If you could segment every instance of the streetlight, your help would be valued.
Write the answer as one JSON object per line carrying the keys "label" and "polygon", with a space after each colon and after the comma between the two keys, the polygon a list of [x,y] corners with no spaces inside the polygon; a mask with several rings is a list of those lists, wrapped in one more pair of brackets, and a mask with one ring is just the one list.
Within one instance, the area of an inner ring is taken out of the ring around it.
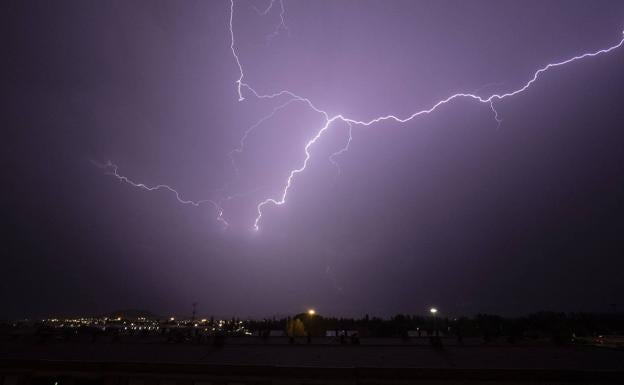
{"label": "streetlight", "polygon": [[433,319],[433,323],[434,333],[436,337],[438,336],[438,332],[436,320],[436,315],[438,311],[437,308],[433,307],[431,309],[430,307],[430,312],[432,315]]}
{"label": "streetlight", "polygon": [[313,309],[309,309],[307,312],[309,317],[309,320],[307,324],[308,329],[307,332],[307,343],[310,344],[311,344],[312,340],[311,332],[312,326],[314,320],[313,318],[316,313],[317,312]]}

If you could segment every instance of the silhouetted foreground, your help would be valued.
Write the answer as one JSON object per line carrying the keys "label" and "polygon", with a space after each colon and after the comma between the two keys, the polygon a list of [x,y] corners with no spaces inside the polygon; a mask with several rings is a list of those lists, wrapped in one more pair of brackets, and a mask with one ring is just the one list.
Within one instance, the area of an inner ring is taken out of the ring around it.
{"label": "silhouetted foreground", "polygon": [[265,343],[258,343],[256,337],[227,338],[223,345],[178,343],[168,344],[149,342],[60,342],[56,343],[18,342],[5,342],[0,345],[0,372],[5,380],[4,385],[108,385],[115,384],[138,385],[161,384],[197,385],[234,383],[251,384],[286,383],[393,383],[400,381],[411,383],[479,383],[489,381],[511,383],[624,383],[624,352],[616,349],[582,346],[559,347],[550,345],[535,346],[502,344],[451,346],[443,342],[443,347],[429,347],[425,339],[419,343],[403,343],[401,339],[363,339],[359,345],[339,345],[322,339],[309,345],[303,337],[290,345],[286,338],[271,338]]}
{"label": "silhouetted foreground", "polygon": [[20,384],[53,385],[62,385],[157,384],[203,385],[214,384],[384,384],[482,384],[525,384],[529,383],[584,384],[621,384],[622,378],[621,373],[548,370],[490,370],[452,369],[370,368],[325,368],[262,366],[211,366],[194,364],[98,363],[17,362],[7,363],[3,362],[0,367],[6,385]]}
{"label": "silhouetted foreground", "polygon": [[567,315],[554,313],[541,314],[515,319],[481,315],[471,319],[458,319],[399,316],[387,320],[365,317],[360,320],[328,318],[313,314],[301,314],[280,320],[183,320],[120,316],[6,323],[0,332],[0,373],[3,385],[176,385],[301,383],[332,384],[438,383],[442,384],[493,383],[585,383],[624,383],[624,352],[622,348],[621,315]]}

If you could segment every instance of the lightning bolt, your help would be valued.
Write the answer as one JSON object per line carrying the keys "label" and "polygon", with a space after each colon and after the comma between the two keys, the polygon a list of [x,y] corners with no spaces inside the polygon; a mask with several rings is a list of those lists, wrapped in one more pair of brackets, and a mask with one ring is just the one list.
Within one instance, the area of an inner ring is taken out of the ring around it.
{"label": "lightning bolt", "polygon": [[340,149],[329,156],[329,161],[336,167],[338,175],[336,176],[340,176],[341,172],[341,170],[340,166],[336,160],[336,157],[341,155],[349,150],[353,137],[353,127],[351,123],[350,122],[346,122],[348,127],[348,137],[345,145]]}
{"label": "lightning bolt", "polygon": [[245,99],[242,94],[242,90],[241,90],[243,83],[244,73],[242,65],[235,49],[235,42],[233,26],[234,10],[234,0],[231,0],[230,8],[229,29],[231,37],[231,43],[230,47],[232,54],[234,57],[239,70],[239,77],[236,83],[238,96],[238,100],[242,101]]}
{"label": "lightning bolt", "polygon": [[[279,18],[280,16],[280,21],[273,32],[266,38],[270,40],[275,37],[279,34],[282,29],[288,31],[288,28],[285,22],[285,9],[284,5],[283,0],[279,0],[280,11]],[[264,16],[268,15],[271,11],[277,0],[270,0],[269,4],[265,10],[261,11],[253,5],[253,7],[260,16]]]}
{"label": "lightning bolt", "polygon": [[265,122],[269,120],[274,117],[276,113],[283,109],[287,107],[291,104],[295,102],[300,102],[301,100],[292,98],[288,100],[284,103],[274,108],[271,113],[267,114],[247,129],[241,139],[240,138],[239,146],[228,153],[231,163],[237,177],[239,176],[240,172],[236,164],[235,157],[236,154],[240,154],[244,152],[246,142],[250,134]]}
{"label": "lightning bolt", "polygon": [[270,12],[274,5],[276,1],[277,0],[270,0],[268,5],[264,10],[264,11],[259,10],[256,6],[252,5],[252,6],[260,16],[265,16],[270,13]]}
{"label": "lightning bolt", "polygon": [[[487,96],[481,96],[479,91],[456,93],[439,100],[429,106],[402,117],[391,114],[383,115],[367,120],[361,120],[341,114],[331,116],[328,112],[315,106],[311,100],[289,90],[281,90],[270,93],[262,93],[253,88],[246,80],[244,69],[236,48],[236,43],[234,30],[235,0],[230,0],[229,28],[230,38],[230,49],[238,71],[238,78],[234,81],[239,103],[245,101],[247,95],[262,100],[280,99],[284,101],[246,130],[240,140],[239,145],[228,154],[237,178],[240,174],[234,158],[244,151],[246,142],[251,134],[260,126],[270,120],[279,112],[297,102],[302,103],[322,117],[323,123],[303,146],[304,158],[300,165],[289,172],[279,195],[262,200],[256,206],[257,214],[253,223],[253,228],[259,231],[264,211],[269,205],[281,206],[286,203],[288,195],[297,176],[305,171],[312,156],[311,149],[327,131],[336,126],[335,121],[345,123],[348,128],[348,138],[344,146],[329,157],[329,161],[340,171],[336,158],[349,150],[353,137],[354,126],[366,127],[387,121],[393,121],[397,123],[406,123],[422,116],[432,114],[441,107],[460,99],[465,99],[489,106],[498,127],[503,123],[495,105],[526,91],[547,71],[586,59],[610,53],[624,45],[624,32],[617,43],[607,48],[588,52],[560,61],[548,64],[540,68],[519,88],[502,93],[492,93]],[[137,183],[118,173],[118,167],[110,162],[105,165],[97,165],[123,182],[148,191],[165,190],[174,193],[179,203],[198,207],[203,204],[211,204],[217,212],[217,220],[227,227],[228,223],[223,217],[222,201],[206,200],[194,201],[183,199],[177,190],[168,185],[161,184],[150,187],[142,183]],[[256,9],[259,15],[264,16],[270,13],[278,1],[280,9],[280,22],[270,37],[277,35],[282,30],[288,30],[285,21],[285,9],[283,0],[270,0],[269,5],[262,11]],[[227,200],[233,199],[230,195]]]}
{"label": "lightning bolt", "polygon": [[169,185],[161,184],[150,186],[143,183],[138,183],[131,180],[127,177],[118,173],[118,166],[109,161],[105,164],[101,164],[95,161],[91,161],[95,166],[105,170],[107,175],[112,175],[120,181],[134,187],[149,191],[165,190],[173,193],[176,199],[180,204],[198,207],[205,204],[209,204],[213,206],[217,213],[217,217],[216,220],[223,224],[226,228],[230,224],[224,219],[221,204],[213,200],[207,199],[195,201],[184,199],[178,191]]}

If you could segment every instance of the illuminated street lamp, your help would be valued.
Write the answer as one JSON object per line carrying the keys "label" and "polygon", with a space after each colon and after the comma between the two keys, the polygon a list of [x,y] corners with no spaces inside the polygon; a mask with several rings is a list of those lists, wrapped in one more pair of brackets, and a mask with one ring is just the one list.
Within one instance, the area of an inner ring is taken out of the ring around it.
{"label": "illuminated street lamp", "polygon": [[433,307],[431,308],[430,309],[430,313],[432,314],[433,320],[433,327],[435,336],[438,337],[438,332],[436,319],[436,315],[438,311],[437,308]]}
{"label": "illuminated street lamp", "polygon": [[316,313],[317,312],[313,309],[309,309],[308,311],[308,315],[310,316],[314,316]]}

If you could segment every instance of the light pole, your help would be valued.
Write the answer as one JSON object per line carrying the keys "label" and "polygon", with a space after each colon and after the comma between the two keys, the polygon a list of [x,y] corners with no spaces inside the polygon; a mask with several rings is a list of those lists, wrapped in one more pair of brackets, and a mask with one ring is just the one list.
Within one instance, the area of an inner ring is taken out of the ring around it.
{"label": "light pole", "polygon": [[433,320],[433,325],[434,333],[436,337],[438,336],[438,332],[436,319],[436,315],[438,311],[437,308],[433,307],[431,308],[430,309],[430,313],[432,314]]}
{"label": "light pole", "polygon": [[312,334],[313,324],[313,319],[316,313],[317,312],[313,309],[309,309],[307,313],[308,313],[308,317],[309,319],[307,323],[308,328],[307,333],[307,343],[311,345],[312,339]]}

